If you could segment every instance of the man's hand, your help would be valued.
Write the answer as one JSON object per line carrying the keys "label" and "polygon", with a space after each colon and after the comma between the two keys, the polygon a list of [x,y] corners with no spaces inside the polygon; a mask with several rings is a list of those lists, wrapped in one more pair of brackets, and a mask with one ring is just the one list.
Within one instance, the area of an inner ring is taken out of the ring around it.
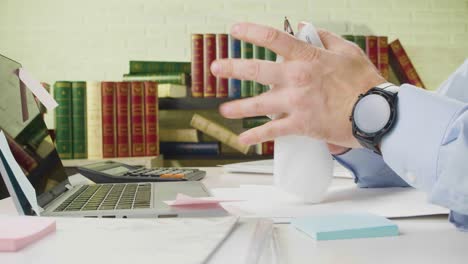
{"label": "man's hand", "polygon": [[309,136],[336,145],[346,147],[361,147],[352,134],[351,124],[349,120],[353,106],[360,94],[385,81],[358,46],[332,33],[322,30],[318,32],[326,50],[317,48],[295,38],[287,33],[265,26],[248,23],[239,23],[232,27],[231,33],[235,38],[268,48],[284,57],[284,62],[280,63],[258,60],[229,59],[215,61],[211,67],[213,74],[220,77],[255,81],[264,84],[273,86],[272,90],[255,97],[235,101],[223,104],[220,108],[221,114],[228,118],[239,118],[268,115],[274,114],[281,117],[261,126],[249,130],[241,134],[240,141],[246,144],[253,144],[271,140],[277,137],[292,134]]}

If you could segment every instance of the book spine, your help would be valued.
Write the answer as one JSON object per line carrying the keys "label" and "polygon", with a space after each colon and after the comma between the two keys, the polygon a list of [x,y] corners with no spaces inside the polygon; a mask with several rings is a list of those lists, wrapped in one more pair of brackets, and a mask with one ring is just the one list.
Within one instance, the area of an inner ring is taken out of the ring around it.
{"label": "book spine", "polygon": [[362,35],[357,35],[355,36],[354,37],[354,41],[365,53],[366,51],[366,37]]}
{"label": "book spine", "polygon": [[165,155],[220,155],[220,147],[218,142],[203,142],[199,143],[179,142],[161,142],[161,153]]}
{"label": "book spine", "polygon": [[269,155],[274,155],[274,141],[267,141],[262,143],[262,155],[266,156]]}
{"label": "book spine", "polygon": [[159,134],[160,142],[192,142],[194,143],[199,142],[198,131],[195,129],[160,129]]}
{"label": "book spine", "polygon": [[63,81],[59,81],[54,84],[54,97],[59,105],[55,110],[56,136],[56,145],[58,154],[61,159],[73,159],[73,146],[72,142],[73,138],[72,125],[72,86],[71,82]]}
{"label": "book spine", "polygon": [[117,82],[116,85],[115,93],[116,99],[116,111],[117,143],[117,157],[130,157],[130,132],[129,134],[130,126],[130,107],[129,103],[130,97],[130,82]]}
{"label": "book spine", "polygon": [[87,139],[88,159],[99,159],[103,157],[102,146],[102,113],[101,90],[101,82],[87,82],[87,91],[86,96],[87,104]]}
{"label": "book spine", "polygon": [[11,137],[6,133],[4,132],[5,135],[9,146],[13,155],[13,156],[18,163],[28,174],[38,167],[38,162],[33,157],[27,150],[25,145],[24,147],[19,144]]}
{"label": "book spine", "polygon": [[116,157],[116,144],[115,121],[115,82],[101,82],[102,120],[102,136],[103,158],[111,158]]}
{"label": "book spine", "polygon": [[200,115],[194,114],[190,123],[192,127],[193,127],[202,132],[210,136],[235,149],[244,154],[247,154],[249,150],[249,146],[247,145],[240,144],[238,139],[238,135],[237,135],[228,129],[208,119],[207,119]]}
{"label": "book spine", "polygon": [[123,80],[126,81],[155,81],[159,83],[157,84],[171,84],[186,85],[189,83],[188,78],[189,80],[189,75],[185,73],[177,73],[171,74],[167,73],[169,74],[124,74],[123,76]]}
{"label": "book spine", "polygon": [[271,119],[266,117],[256,117],[252,118],[244,118],[242,121],[242,127],[248,129],[263,125],[270,121],[271,121]]}
{"label": "book spine", "polygon": [[203,34],[192,34],[192,61],[191,65],[192,69],[191,70],[192,74],[191,89],[192,97],[199,98],[203,97],[204,81],[204,70],[203,72],[204,64],[204,57],[203,50],[204,46],[203,41]]}
{"label": "book spine", "polygon": [[276,53],[275,53],[269,49],[265,49],[265,60],[272,61],[276,61]]}
{"label": "book spine", "polygon": [[73,155],[73,159],[87,159],[87,144],[86,137],[87,133],[86,122],[86,82],[72,82],[72,115]]}
{"label": "book spine", "polygon": [[157,83],[153,82],[144,82],[144,103],[145,115],[144,113],[145,121],[145,146],[146,156],[155,156],[159,155],[159,150],[158,127],[158,96]]}
{"label": "book spine", "polygon": [[[231,78],[230,80],[229,78],[229,83],[228,94],[229,98],[240,98],[241,96],[241,80]],[[238,59],[241,58],[241,41],[237,39],[236,39],[231,36],[230,43],[230,58]]]}
{"label": "book spine", "polygon": [[342,38],[349,41],[354,43],[354,35],[342,35]]}
{"label": "book spine", "polygon": [[391,66],[394,70],[397,77],[401,83],[409,83],[418,87],[425,88],[424,84],[417,73],[406,52],[398,39],[389,44],[389,62]]}
{"label": "book spine", "polygon": [[144,96],[144,84],[141,82],[132,82],[131,85],[131,122],[131,156],[138,157],[145,156],[145,140],[144,127],[145,129],[144,120],[144,102],[143,104]]}
{"label": "book spine", "polygon": [[216,58],[216,34],[204,34],[204,52],[203,50],[204,56],[204,62],[203,66],[204,74],[204,97],[208,98],[212,97],[216,97],[216,77],[212,73],[210,69],[211,64]]}
{"label": "book spine", "polygon": [[161,61],[130,61],[130,67],[129,74],[134,74],[159,73],[157,74],[166,73],[173,73],[177,72],[186,73],[190,74],[191,68],[190,62],[183,62]]}
{"label": "book spine", "polygon": [[[253,45],[250,43],[243,41],[241,43],[241,51],[242,59],[252,59],[253,57]],[[252,96],[253,81],[249,80],[242,80],[241,83],[241,97],[248,97]]]}
{"label": "book spine", "polygon": [[378,52],[378,68],[382,76],[387,80],[388,80],[389,76],[389,71],[388,46],[388,37],[384,36],[379,36],[377,40]]}
{"label": "book spine", "polygon": [[[254,49],[254,58],[260,60],[264,60],[265,58],[265,49],[264,47],[256,46],[255,44]],[[255,96],[259,95],[264,92],[265,89],[263,84],[257,82],[253,82],[252,93],[253,96]]]}
{"label": "book spine", "polygon": [[376,68],[378,68],[378,48],[377,37],[375,36],[366,36],[366,53],[369,59]]}
{"label": "book spine", "polygon": [[[217,34],[217,59],[224,59],[228,58],[228,35],[226,34]],[[224,98],[228,96],[228,88],[229,82],[227,78],[223,78],[217,77],[216,80],[217,81],[216,86],[216,97],[220,98]]]}

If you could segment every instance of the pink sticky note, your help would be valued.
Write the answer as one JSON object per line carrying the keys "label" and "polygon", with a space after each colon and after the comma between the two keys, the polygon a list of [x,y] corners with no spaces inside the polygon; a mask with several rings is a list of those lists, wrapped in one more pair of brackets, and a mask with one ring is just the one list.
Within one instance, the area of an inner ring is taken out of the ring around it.
{"label": "pink sticky note", "polygon": [[41,83],[34,78],[26,69],[22,68],[21,67],[18,71],[18,76],[21,81],[25,84],[36,97],[49,111],[53,110],[56,106],[57,108],[58,104],[54,99],[41,84]]}
{"label": "pink sticky note", "polygon": [[171,206],[188,206],[218,204],[224,202],[236,202],[240,200],[233,200],[221,199],[214,197],[193,197],[183,194],[179,193],[176,197],[176,200],[170,201],[165,201],[165,203]]}
{"label": "pink sticky note", "polygon": [[31,216],[0,216],[0,252],[13,252],[17,251],[55,231],[56,229],[56,223],[54,219]]}

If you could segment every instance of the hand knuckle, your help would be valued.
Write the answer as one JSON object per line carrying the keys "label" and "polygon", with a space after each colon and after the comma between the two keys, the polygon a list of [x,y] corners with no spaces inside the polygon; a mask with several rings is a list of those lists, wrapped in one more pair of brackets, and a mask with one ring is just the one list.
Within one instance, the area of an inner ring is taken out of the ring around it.
{"label": "hand knuckle", "polygon": [[252,80],[256,80],[259,74],[260,66],[259,68],[259,63],[256,61],[252,61],[248,63],[245,69],[245,72],[244,79]]}
{"label": "hand knuckle", "polygon": [[264,36],[263,42],[266,44],[270,44],[276,41],[277,40],[279,35],[279,31],[273,28],[268,28]]}
{"label": "hand knuckle", "polygon": [[306,67],[297,67],[299,68],[290,71],[289,74],[288,78],[290,82],[294,85],[298,86],[302,86],[308,83],[310,79],[310,75]]}

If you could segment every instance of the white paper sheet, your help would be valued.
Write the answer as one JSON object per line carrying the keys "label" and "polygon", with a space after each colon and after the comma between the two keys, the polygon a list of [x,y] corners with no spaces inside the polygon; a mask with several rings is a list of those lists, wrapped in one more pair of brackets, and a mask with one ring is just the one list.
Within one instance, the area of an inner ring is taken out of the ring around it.
{"label": "white paper sheet", "polygon": [[429,215],[448,214],[448,209],[431,204],[427,200],[425,193],[416,190],[411,188],[379,188],[369,189],[356,187],[352,182],[343,186],[332,186],[328,192],[324,201],[319,204],[304,204],[299,199],[272,186],[248,185],[241,186],[240,188],[219,188],[210,190],[213,195],[221,199],[233,199],[246,200],[243,202],[236,202],[222,205],[229,211],[239,215],[261,217],[270,217],[275,219],[284,218],[292,218],[317,214],[334,213],[367,212],[390,218],[409,217]]}
{"label": "white paper sheet", "polygon": [[[0,131],[0,150],[3,154],[8,164],[16,178],[20,186],[33,209],[36,214],[39,216],[42,210],[39,206],[37,202],[37,198],[35,190],[27,178],[15,159],[8,144],[7,140],[3,131]],[[8,187],[9,182],[8,178],[8,174],[4,166],[3,162],[0,161],[0,169],[1,173],[6,180],[5,181]],[[11,192],[12,187],[8,189]]]}

